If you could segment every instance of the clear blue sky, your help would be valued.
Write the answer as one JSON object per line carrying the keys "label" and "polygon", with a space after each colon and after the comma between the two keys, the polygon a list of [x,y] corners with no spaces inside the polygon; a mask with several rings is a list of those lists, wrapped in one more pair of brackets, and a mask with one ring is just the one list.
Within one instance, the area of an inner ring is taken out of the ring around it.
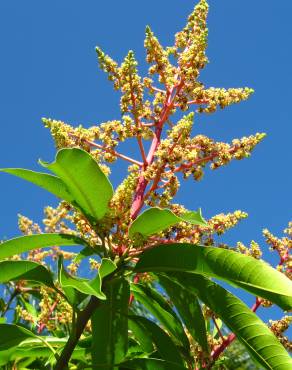
{"label": "clear blue sky", "polygon": [[[145,70],[143,42],[145,25],[149,23],[164,45],[171,45],[174,33],[184,26],[186,18],[195,4],[194,0],[100,1],[52,0],[48,1],[26,0],[1,0],[0,5],[0,27],[1,43],[0,74],[0,110],[1,130],[0,167],[20,167],[38,169],[37,161],[40,157],[45,160],[53,160],[55,150],[48,131],[42,127],[41,117],[60,119],[72,124],[89,126],[107,120],[121,117],[118,109],[119,95],[113,91],[104,74],[98,70],[94,48],[97,44],[120,62],[129,48],[134,50],[141,66],[141,71]],[[291,97],[292,74],[291,69],[292,2],[285,0],[254,1],[210,0],[209,35],[208,55],[210,62],[203,74],[202,80],[208,86],[236,87],[247,86],[254,88],[256,92],[249,101],[231,107],[214,115],[197,117],[196,132],[206,134],[218,140],[225,141],[259,132],[267,132],[267,137],[256,149],[251,158],[230,165],[213,172],[209,170],[201,183],[186,182],[177,199],[192,210],[201,206],[206,217],[219,213],[240,209],[249,213],[249,217],[223,239],[232,244],[239,240],[248,243],[252,238],[263,244],[261,230],[266,227],[279,236],[291,218]],[[17,212],[37,220],[42,219],[42,208],[48,204],[56,204],[55,199],[42,190],[7,175],[1,175],[1,197],[2,217],[0,227],[0,238],[10,238],[17,234]],[[115,186],[125,173],[123,166],[111,179]],[[265,255],[273,262],[265,245]]]}

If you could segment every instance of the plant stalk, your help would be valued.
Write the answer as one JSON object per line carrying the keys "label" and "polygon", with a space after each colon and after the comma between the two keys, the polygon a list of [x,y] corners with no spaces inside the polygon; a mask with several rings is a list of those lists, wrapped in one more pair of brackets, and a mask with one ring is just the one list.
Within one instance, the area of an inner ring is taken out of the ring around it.
{"label": "plant stalk", "polygon": [[53,370],[67,370],[69,361],[74,350],[84,330],[87,323],[91,317],[93,313],[100,303],[100,300],[93,296],[92,295],[91,299],[85,309],[79,313],[77,317],[75,326],[75,330],[72,330],[71,334]]}

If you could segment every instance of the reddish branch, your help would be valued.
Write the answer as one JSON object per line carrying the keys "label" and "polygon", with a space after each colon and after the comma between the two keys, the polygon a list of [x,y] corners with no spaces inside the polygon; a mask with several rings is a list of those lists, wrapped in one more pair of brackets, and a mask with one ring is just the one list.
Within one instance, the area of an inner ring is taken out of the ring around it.
{"label": "reddish branch", "polygon": [[[90,146],[98,148],[104,151],[114,155],[117,157],[118,157],[134,164],[136,164],[141,167],[143,166],[143,163],[136,160],[132,158],[118,152],[111,148],[109,148],[105,146],[91,141],[86,139],[82,139],[84,140],[82,141]],[[77,136],[73,134],[70,134],[71,137],[77,138]]]}
{"label": "reddish branch", "polygon": [[[154,136],[147,157],[147,163],[145,168],[152,163],[154,159],[155,153],[159,145],[161,140],[161,136],[164,123],[166,122],[168,118],[170,113],[174,106],[174,102],[177,95],[181,90],[184,84],[182,79],[178,84],[168,91],[166,95],[166,100],[160,116],[160,118],[156,125]],[[149,181],[145,178],[142,171],[141,171],[135,193],[131,211],[131,216],[133,220],[135,219],[143,206],[144,202],[144,194]]]}

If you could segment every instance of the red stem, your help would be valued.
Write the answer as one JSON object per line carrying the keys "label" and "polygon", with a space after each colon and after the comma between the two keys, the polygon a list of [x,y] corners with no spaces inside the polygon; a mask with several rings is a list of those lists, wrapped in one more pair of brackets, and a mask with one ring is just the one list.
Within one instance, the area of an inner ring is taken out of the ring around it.
{"label": "red stem", "polygon": [[[170,112],[173,109],[174,105],[175,98],[182,88],[184,83],[182,79],[178,84],[171,89],[166,95],[166,101],[162,110],[160,118],[156,126],[154,136],[146,159],[147,163],[144,167],[144,169],[152,163],[154,159],[155,153],[160,143],[163,125],[167,120]],[[131,211],[131,217],[133,220],[136,218],[144,204],[144,194],[149,181],[145,178],[143,174],[143,169],[141,172],[136,189],[132,206]]]}

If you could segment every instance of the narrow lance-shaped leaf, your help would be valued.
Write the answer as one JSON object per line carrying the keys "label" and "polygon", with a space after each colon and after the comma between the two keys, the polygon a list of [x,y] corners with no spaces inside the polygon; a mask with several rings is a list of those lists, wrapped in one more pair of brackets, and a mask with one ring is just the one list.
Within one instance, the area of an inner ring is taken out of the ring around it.
{"label": "narrow lance-shaped leaf", "polygon": [[113,194],[113,189],[111,184],[106,176],[102,171],[97,163],[90,154],[83,150],[76,148],[67,148],[58,151],[55,162],[50,164],[41,162],[42,165],[57,175],[65,184],[74,201],[72,202],[93,222],[95,222],[103,217],[108,210],[108,204]]}
{"label": "narrow lance-shaped leaf", "polygon": [[43,266],[35,262],[29,261],[0,261],[0,283],[3,283],[11,281],[17,281],[22,280],[33,281],[49,286],[54,286],[52,276],[50,272]]}
{"label": "narrow lance-shaped leaf", "polygon": [[169,273],[167,278],[175,281],[190,292],[199,297],[215,314],[221,318],[231,331],[235,333],[237,337],[242,343],[253,357],[259,362],[264,369],[275,370],[286,370],[292,368],[292,360],[284,348],[279,341],[267,326],[240,300],[232,294],[217,284],[208,279],[196,274],[184,273],[177,272],[175,273]]}
{"label": "narrow lance-shaped leaf", "polygon": [[11,346],[12,347],[19,345],[23,340],[30,338],[37,338],[37,336],[29,330],[17,325],[11,324],[0,324],[0,351],[4,350],[8,350]]}
{"label": "narrow lance-shaped leaf", "polygon": [[187,350],[189,349],[189,342],[187,337],[184,331],[182,324],[180,320],[171,307],[165,300],[162,296],[153,289],[149,287],[144,286],[140,284],[131,284],[131,293],[134,295],[135,299],[139,301],[162,325],[170,334],[174,341]]}
{"label": "narrow lance-shaped leaf", "polygon": [[40,234],[23,236],[8,240],[0,244],[0,260],[3,259],[14,256],[14,255],[30,251],[31,250],[38,249],[46,247],[55,246],[55,245],[60,246],[87,245],[87,243],[82,239],[72,235],[64,234],[55,234]]}
{"label": "narrow lance-shaped leaf", "polygon": [[159,354],[163,359],[177,364],[183,366],[183,362],[182,358],[178,349],[167,333],[161,329],[158,325],[144,317],[138,316],[129,316],[129,321],[133,324],[143,329],[145,334],[146,335],[151,338],[156,347]]}
{"label": "narrow lance-shaped leaf", "polygon": [[159,276],[159,282],[165,290],[178,311],[179,314],[187,328],[189,332],[202,348],[205,352],[209,352],[209,347],[207,337],[205,321],[201,308],[200,304],[196,296],[190,293],[189,290],[180,285],[168,278],[163,276]]}
{"label": "narrow lance-shaped leaf", "polygon": [[63,181],[59,178],[50,174],[42,173],[20,168],[7,168],[5,169],[0,169],[0,171],[8,173],[14,175],[30,182],[34,184],[39,186],[55,195],[59,198],[63,199],[72,204],[73,199]]}
{"label": "narrow lance-shaped leaf", "polygon": [[128,282],[125,279],[121,278],[116,280],[108,281],[105,286],[104,291],[108,300],[101,302],[91,318],[92,328],[92,363],[98,368],[103,368],[109,370],[114,369],[114,365],[123,361],[127,352],[128,344],[128,304],[130,295]]}
{"label": "narrow lance-shaped leaf", "polygon": [[255,259],[255,258],[238,253],[227,249],[186,244],[173,244],[171,245],[161,245],[146,251],[141,255],[140,259],[135,268],[135,272],[152,272],[175,271],[185,271],[192,272],[224,280],[235,286],[243,288],[251,293],[269,300],[278,305],[285,310],[292,309],[292,282],[284,275],[264,262]]}
{"label": "narrow lance-shaped leaf", "polygon": [[129,316],[128,323],[129,329],[133,334],[134,337],[138,342],[142,351],[145,353],[150,353],[154,352],[154,347],[153,340],[152,336],[150,336],[148,331],[145,326],[141,325],[132,318],[136,316],[134,314]]}
{"label": "narrow lance-shaped leaf", "polygon": [[199,225],[206,226],[206,222],[203,218],[201,214],[201,209],[197,212],[189,211],[182,215],[178,216],[174,214],[171,210],[167,209],[162,209],[155,207],[146,210],[137,217],[131,225],[129,229],[129,235],[132,236],[136,234],[140,234],[145,237],[146,237],[164,230],[171,226],[183,221],[190,223],[194,225]]}

